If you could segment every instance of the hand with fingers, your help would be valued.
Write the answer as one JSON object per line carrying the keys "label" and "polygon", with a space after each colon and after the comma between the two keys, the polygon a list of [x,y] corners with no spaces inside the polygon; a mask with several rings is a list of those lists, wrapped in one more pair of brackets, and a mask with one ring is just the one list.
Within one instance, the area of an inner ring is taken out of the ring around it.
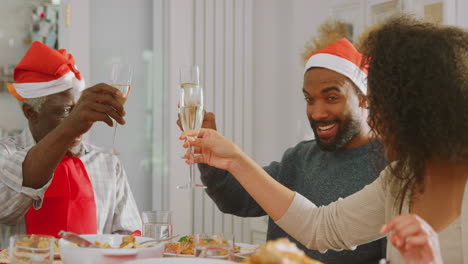
{"label": "hand with fingers", "polygon": [[[193,139],[191,138],[183,143],[183,148],[188,148],[190,143],[194,148],[195,154],[199,154],[194,157],[194,163],[204,163],[222,169],[229,170],[234,161],[240,157],[243,153],[233,142],[227,139],[214,130],[202,128],[199,133],[198,138]],[[183,156],[187,159],[185,163],[190,163],[189,158],[189,154],[188,152]],[[183,133],[180,137],[181,140],[186,140],[187,138]]]}
{"label": "hand with fingers", "polygon": [[[205,112],[204,110],[204,115],[202,125],[201,127],[203,128],[207,128],[215,130],[217,130],[216,125],[215,117],[214,113],[210,112]],[[183,130],[182,125],[180,120],[180,116],[178,114],[178,118],[176,122],[176,123],[182,132]]]}
{"label": "hand with fingers", "polygon": [[411,214],[404,214],[396,217],[390,220],[387,224],[382,227],[381,232],[383,233],[392,232],[389,239],[393,246],[398,249],[406,263],[412,264],[413,263],[422,264],[426,263],[437,264],[443,263],[440,251],[438,236],[437,234],[427,222],[417,215]]}
{"label": "hand with fingers", "polygon": [[117,99],[117,98],[122,96],[122,93],[117,89],[109,85],[101,83],[84,90],[81,96],[68,117],[60,124],[65,130],[74,133],[78,136],[87,132],[95,122],[101,121],[104,122],[110,126],[113,126],[112,118],[121,125],[125,124],[123,117],[125,113],[123,106]]}

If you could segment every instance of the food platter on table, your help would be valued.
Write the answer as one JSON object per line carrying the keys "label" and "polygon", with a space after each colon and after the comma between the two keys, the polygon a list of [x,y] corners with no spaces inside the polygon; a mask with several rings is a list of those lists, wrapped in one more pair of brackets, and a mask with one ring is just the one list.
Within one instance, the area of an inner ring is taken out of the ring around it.
{"label": "food platter on table", "polygon": [[[180,238],[177,242],[172,243],[168,243],[165,245],[164,256],[169,257],[193,258],[195,255],[195,245],[193,236],[185,236]],[[254,245],[243,243],[235,243],[234,250],[234,255],[241,258],[249,255],[255,252],[259,247],[259,245]]]}
{"label": "food platter on table", "polygon": [[99,264],[103,263],[110,264],[120,264],[132,260],[148,258],[160,258],[163,256],[164,244],[156,244],[142,245],[143,242],[153,240],[153,238],[137,236],[130,236],[111,234],[103,234],[101,235],[79,235],[83,238],[89,241],[99,247],[81,247],[73,243],[62,238],[59,242],[61,258],[65,264],[81,264],[85,263],[90,264]]}

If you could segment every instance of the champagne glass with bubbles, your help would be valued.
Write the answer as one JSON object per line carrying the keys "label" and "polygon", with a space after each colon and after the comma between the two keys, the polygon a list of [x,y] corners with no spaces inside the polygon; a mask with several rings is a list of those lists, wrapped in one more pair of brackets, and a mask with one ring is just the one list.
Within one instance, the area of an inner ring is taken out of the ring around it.
{"label": "champagne glass with bubbles", "polygon": [[[133,64],[118,63],[114,63],[111,68],[110,79],[110,85],[122,92],[122,97],[118,98],[118,99],[121,104],[125,104],[131,89],[131,83],[133,75]],[[115,145],[116,133],[118,124],[116,121],[115,124],[112,144],[112,148],[111,152],[115,155],[121,154],[116,150]]]}
{"label": "champagne glass with bubbles", "polygon": [[[197,65],[193,66],[181,67],[179,70],[179,116],[184,133],[189,138],[197,138],[203,120],[204,112],[204,104],[203,89],[199,84],[199,69]],[[190,174],[189,183],[176,187],[180,189],[200,187],[205,189],[205,186],[195,183],[195,168],[194,164],[190,164]],[[189,160],[193,162],[194,156],[194,149],[190,144],[189,149]]]}

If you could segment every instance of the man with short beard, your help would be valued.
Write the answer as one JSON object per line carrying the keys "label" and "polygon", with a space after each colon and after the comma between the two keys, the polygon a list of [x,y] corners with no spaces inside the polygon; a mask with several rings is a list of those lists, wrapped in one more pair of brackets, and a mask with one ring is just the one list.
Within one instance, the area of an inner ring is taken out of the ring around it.
{"label": "man with short beard", "polygon": [[[367,87],[367,69],[360,63],[363,57],[348,40],[342,39],[314,53],[308,60],[305,66],[303,92],[307,107],[307,114],[316,139],[301,142],[286,151],[281,162],[274,162],[264,167],[265,171],[283,185],[299,193],[319,206],[328,204],[357,192],[375,179],[386,164],[380,142],[372,137],[367,121],[368,114],[366,93]],[[255,217],[267,215],[264,211],[242,187],[231,174],[225,171],[200,163],[201,179],[207,187],[206,191],[222,212],[244,217]],[[328,264],[339,263],[376,263],[385,256],[386,241],[382,239],[359,247],[353,251],[328,251],[324,253],[308,249],[284,232],[270,217],[268,226],[267,239],[269,240],[286,237],[293,241],[311,257]],[[203,127],[216,129],[213,113],[206,113]],[[371,159],[376,162],[370,162],[370,155],[380,157],[382,159]]]}

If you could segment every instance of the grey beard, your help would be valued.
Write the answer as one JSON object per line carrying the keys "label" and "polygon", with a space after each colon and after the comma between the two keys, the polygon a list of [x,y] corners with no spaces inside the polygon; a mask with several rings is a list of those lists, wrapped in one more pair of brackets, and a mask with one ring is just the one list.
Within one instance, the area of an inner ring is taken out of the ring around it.
{"label": "grey beard", "polygon": [[69,148],[69,150],[73,155],[74,156],[78,156],[79,152],[80,153],[83,146],[82,142],[81,141],[78,145],[73,147]]}

